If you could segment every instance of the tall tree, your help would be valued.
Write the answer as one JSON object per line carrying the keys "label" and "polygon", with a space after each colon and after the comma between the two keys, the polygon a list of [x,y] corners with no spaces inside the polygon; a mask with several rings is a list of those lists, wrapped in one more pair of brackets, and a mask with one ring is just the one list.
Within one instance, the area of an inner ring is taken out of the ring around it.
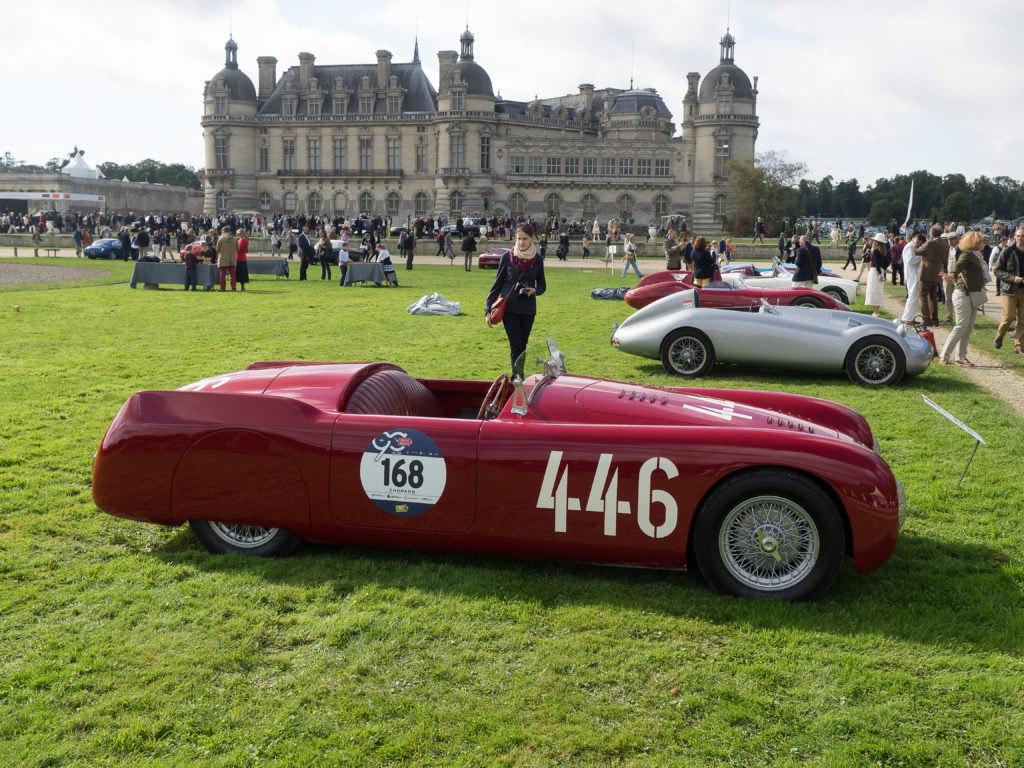
{"label": "tall tree", "polygon": [[731,202],[737,214],[746,216],[750,221],[762,216],[771,230],[792,209],[796,207],[798,194],[795,187],[799,178],[807,172],[804,163],[787,161],[782,153],[767,151],[747,160],[731,160],[728,166],[729,180],[728,184]]}

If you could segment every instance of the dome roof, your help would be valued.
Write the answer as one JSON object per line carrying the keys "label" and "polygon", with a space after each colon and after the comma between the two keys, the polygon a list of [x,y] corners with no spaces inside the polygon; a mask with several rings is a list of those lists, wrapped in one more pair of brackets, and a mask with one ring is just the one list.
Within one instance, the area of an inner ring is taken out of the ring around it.
{"label": "dome roof", "polygon": [[716,88],[722,83],[724,75],[728,77],[728,81],[734,88],[734,98],[745,99],[753,99],[752,86],[750,80],[744,71],[734,64],[730,63],[723,63],[712,69],[706,76],[699,87],[699,96],[700,100],[716,98]]}
{"label": "dome roof", "polygon": [[637,89],[625,91],[617,95],[609,112],[612,114],[639,113],[643,112],[645,107],[652,107],[657,114],[671,114],[661,97],[652,89]]}
{"label": "dome roof", "polygon": [[490,78],[485,69],[472,60],[463,60],[452,66],[449,83],[455,71],[459,72],[461,80],[467,84],[466,94],[471,95],[485,96],[493,98],[494,94]]}
{"label": "dome roof", "polygon": [[225,47],[226,56],[224,68],[211,79],[211,83],[222,82],[227,87],[230,99],[235,100],[257,101],[256,90],[250,78],[239,69],[237,63],[237,44],[230,37]]}

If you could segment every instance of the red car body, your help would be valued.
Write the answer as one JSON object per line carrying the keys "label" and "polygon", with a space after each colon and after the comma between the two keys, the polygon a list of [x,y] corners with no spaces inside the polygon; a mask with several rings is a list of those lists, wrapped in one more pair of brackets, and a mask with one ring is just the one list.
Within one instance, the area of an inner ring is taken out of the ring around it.
{"label": "red car body", "polygon": [[817,289],[800,287],[788,289],[772,289],[752,287],[741,281],[734,285],[715,278],[702,288],[692,283],[692,273],[687,271],[661,271],[644,277],[637,286],[626,293],[625,300],[629,306],[639,309],[666,296],[692,289],[696,289],[701,307],[747,309],[759,307],[762,298],[772,304],[792,305],[805,304],[822,308],[851,311],[848,305]]}
{"label": "red car body", "polygon": [[[415,379],[389,363],[255,363],[244,371],[203,380],[174,391],[140,391],[129,397],[104,435],[94,463],[93,497],[100,510],[121,517],[175,527],[189,521],[214,521],[230,531],[285,529],[306,540],[681,569],[695,548],[698,562],[715,553],[698,529],[712,500],[739,482],[771,485],[773,496],[787,496],[790,483],[810,485],[820,506],[835,506],[833,561],[851,553],[858,572],[876,569],[892,555],[905,508],[902,491],[885,461],[874,451],[871,430],[860,415],[840,404],[791,394],[699,388],[657,388],[568,375],[530,376],[520,391],[529,404],[500,386],[496,414],[477,415],[491,382]],[[826,584],[740,589],[708,579],[719,588],[752,597],[807,598],[826,588],[840,568],[837,561]],[[247,551],[242,546],[210,551]],[[822,562],[828,537],[822,533]]]}
{"label": "red car body", "polygon": [[497,269],[499,265],[502,256],[510,252],[509,248],[492,248],[478,256],[478,267],[481,269],[490,268]]}

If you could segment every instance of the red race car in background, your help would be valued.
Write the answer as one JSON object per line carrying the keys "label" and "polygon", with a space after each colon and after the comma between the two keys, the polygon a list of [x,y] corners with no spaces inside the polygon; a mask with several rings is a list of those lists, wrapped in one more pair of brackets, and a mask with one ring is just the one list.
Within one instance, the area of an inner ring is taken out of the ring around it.
{"label": "red race car in background", "polygon": [[738,275],[725,282],[716,277],[701,288],[692,283],[692,273],[687,271],[662,271],[644,277],[636,287],[626,293],[625,300],[629,306],[638,309],[666,296],[695,288],[699,296],[700,306],[708,308],[730,308],[756,311],[760,306],[761,298],[773,304],[788,306],[804,306],[851,311],[848,305],[817,289],[799,287],[787,289],[757,288],[749,285]]}
{"label": "red race car in background", "polygon": [[790,600],[817,597],[834,581],[847,554],[861,573],[880,567],[892,555],[907,508],[902,488],[877,450],[867,421],[846,406],[815,398],[772,392],[644,386],[566,374],[563,354],[550,339],[541,352],[527,351],[544,369],[523,381],[501,374],[494,382],[416,379],[390,363],[265,362],[168,391],[136,391],[122,407],[103,437],[95,458],[92,490],[96,505],[108,514],[156,524],[189,527],[210,552],[276,556],[288,554],[303,540],[678,569],[693,563],[716,590],[753,598]]}
{"label": "red race car in background", "polygon": [[497,269],[502,256],[510,252],[509,248],[492,248],[478,256],[478,268],[483,269],[490,268]]}

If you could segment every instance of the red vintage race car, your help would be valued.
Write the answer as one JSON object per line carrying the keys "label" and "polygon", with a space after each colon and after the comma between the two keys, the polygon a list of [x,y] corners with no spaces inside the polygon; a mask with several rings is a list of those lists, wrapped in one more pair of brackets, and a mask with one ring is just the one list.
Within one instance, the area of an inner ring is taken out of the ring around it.
{"label": "red vintage race car", "polygon": [[416,379],[390,363],[256,363],[241,371],[199,381],[172,391],[140,391],[129,397],[106,432],[95,458],[92,495],[98,507],[109,514],[164,525],[188,524],[208,551],[284,556],[304,540],[681,569],[692,561],[715,589],[751,598],[800,599],[821,595],[835,579],[846,554],[860,573],[877,568],[892,555],[907,506],[901,487],[875,448],[871,429],[861,416],[845,406],[815,398],[755,391],[643,386],[566,374],[563,356],[549,339],[541,372],[513,382],[503,374],[495,382]]}
{"label": "red vintage race car", "polygon": [[502,256],[510,252],[509,248],[492,248],[478,256],[478,268],[482,269],[489,268],[497,269]]}
{"label": "red vintage race car", "polygon": [[850,306],[817,289],[800,287],[785,289],[758,288],[749,285],[738,275],[730,278],[729,282],[722,281],[718,275],[703,287],[697,287],[692,281],[692,273],[687,271],[661,271],[644,277],[636,287],[626,293],[625,300],[629,306],[638,309],[666,296],[695,288],[699,295],[700,306],[707,308],[731,308],[753,310],[759,309],[761,298],[772,304],[815,307],[850,311]]}

